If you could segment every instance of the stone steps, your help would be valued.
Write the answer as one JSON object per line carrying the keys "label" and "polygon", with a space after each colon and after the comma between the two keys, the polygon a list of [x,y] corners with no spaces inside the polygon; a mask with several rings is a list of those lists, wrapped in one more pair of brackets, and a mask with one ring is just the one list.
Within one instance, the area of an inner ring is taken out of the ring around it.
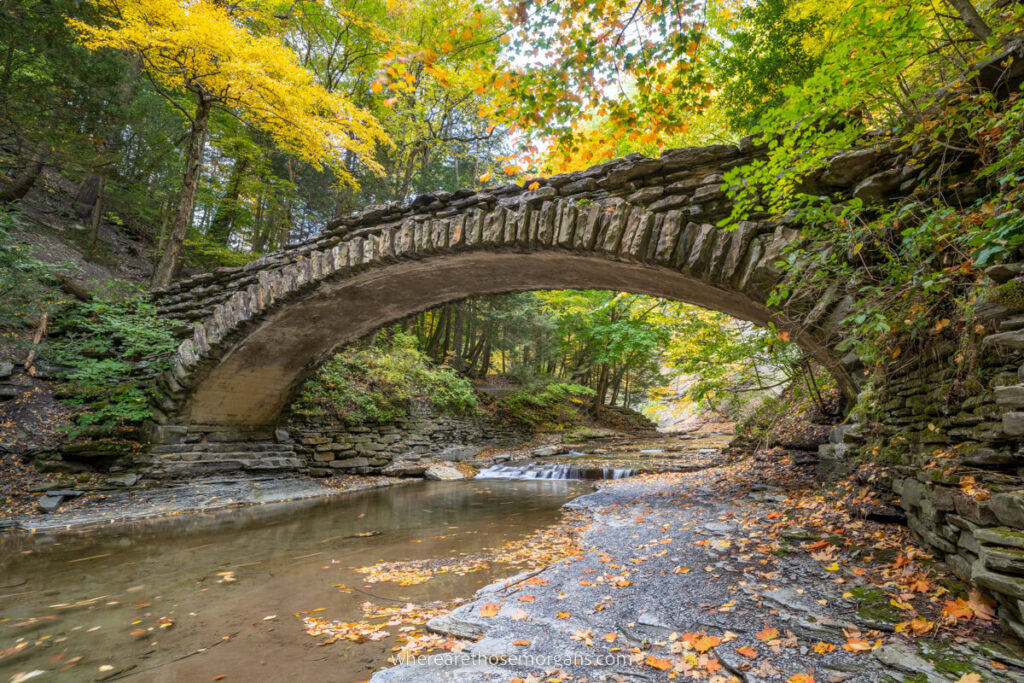
{"label": "stone steps", "polygon": [[302,470],[306,466],[300,459],[291,457],[273,457],[251,458],[226,457],[217,459],[203,459],[176,461],[165,461],[160,464],[160,468],[165,475],[178,476],[189,476],[206,473],[240,471],[261,472]]}
{"label": "stone steps", "polygon": [[149,451],[153,455],[169,455],[195,452],[210,453],[295,453],[295,444],[267,443],[238,443],[226,442],[224,443],[192,443],[160,445],[154,447]]}

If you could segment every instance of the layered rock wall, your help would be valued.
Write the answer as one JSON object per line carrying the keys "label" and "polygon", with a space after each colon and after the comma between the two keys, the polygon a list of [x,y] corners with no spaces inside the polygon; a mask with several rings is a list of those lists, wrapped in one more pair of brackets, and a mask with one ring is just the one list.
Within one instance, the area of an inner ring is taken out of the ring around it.
{"label": "layered rock wall", "polygon": [[317,419],[293,416],[289,424],[289,430],[297,445],[297,452],[304,458],[310,473],[316,476],[327,476],[334,473],[381,474],[404,476],[419,476],[432,462],[459,461],[475,457],[484,447],[512,447],[528,440],[532,434],[531,430],[495,421],[484,416],[455,416],[435,414],[428,405],[414,403],[407,416],[386,424],[349,426],[327,419]]}

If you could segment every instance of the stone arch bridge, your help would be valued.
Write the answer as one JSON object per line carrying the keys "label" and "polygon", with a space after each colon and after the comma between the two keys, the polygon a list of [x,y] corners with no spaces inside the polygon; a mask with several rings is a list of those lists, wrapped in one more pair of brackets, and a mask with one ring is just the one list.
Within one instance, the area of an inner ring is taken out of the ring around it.
{"label": "stone arch bridge", "polygon": [[[277,433],[283,411],[305,378],[338,347],[388,323],[436,305],[474,295],[545,288],[604,288],[637,292],[694,303],[764,325],[771,321],[830,370],[848,396],[856,392],[857,360],[843,358],[841,328],[852,301],[844,283],[794,289],[781,308],[768,308],[768,296],[786,275],[775,265],[787,248],[800,240],[800,226],[783,216],[759,215],[728,230],[715,227],[732,209],[722,187],[724,172],[755,160],[760,152],[746,139],[739,144],[670,150],[655,159],[634,155],[580,172],[541,179],[535,189],[513,186],[421,195],[406,205],[371,206],[358,215],[332,222],[319,236],[236,269],[225,268],[180,282],[152,295],[161,312],[191,322],[191,330],[174,355],[172,367],[158,379],[154,407],[157,417],[150,460],[152,470],[205,457],[213,463],[246,443],[259,466],[288,466],[288,435]],[[1024,332],[1023,312],[982,297],[975,309],[988,334],[977,350],[980,364],[965,393],[956,346],[938,338],[914,362],[883,378],[875,396],[883,421],[836,430],[836,443],[822,446],[822,457],[840,460],[871,431],[898,449],[887,482],[907,514],[909,526],[929,550],[965,580],[997,598],[1001,621],[1024,639]],[[805,190],[842,200],[890,201],[910,193],[935,166],[916,167],[882,142],[837,154],[805,181]],[[978,85],[1004,94],[1021,83],[1019,41],[975,71]],[[995,282],[1024,287],[1024,249],[1018,262],[996,266],[988,272]],[[924,463],[943,448],[954,455],[949,468],[927,468]],[[989,499],[962,490],[962,474],[992,492]],[[1007,70],[1001,60],[1010,52],[1018,57]]]}
{"label": "stone arch bridge", "polygon": [[[582,171],[540,179],[532,190],[515,185],[422,195],[405,205],[376,205],[330,224],[319,237],[261,258],[241,268],[225,268],[176,283],[153,296],[162,313],[192,322],[191,334],[177,349],[172,368],[158,380],[156,442],[224,440],[271,432],[304,380],[339,347],[381,326],[437,305],[475,295],[542,289],[597,288],[628,291],[693,303],[762,325],[775,324],[831,371],[849,396],[856,390],[838,347],[840,322],[848,308],[840,282],[825,292],[795,292],[781,309],[771,311],[765,301],[784,275],[776,265],[786,248],[799,238],[799,227],[766,214],[726,230],[715,225],[732,210],[723,187],[723,172],[753,161],[760,153],[748,139],[739,144],[668,150],[657,159],[634,155]],[[826,192],[869,200],[911,190],[917,173],[884,146],[870,146],[838,155],[812,179]]]}

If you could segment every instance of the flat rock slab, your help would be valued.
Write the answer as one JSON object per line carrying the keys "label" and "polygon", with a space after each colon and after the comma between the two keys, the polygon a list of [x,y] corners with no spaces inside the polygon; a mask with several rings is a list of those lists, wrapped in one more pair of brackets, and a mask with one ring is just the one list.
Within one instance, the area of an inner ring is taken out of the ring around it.
{"label": "flat rock slab", "polygon": [[136,520],[190,512],[215,510],[223,508],[326,498],[341,493],[338,489],[308,477],[271,475],[242,475],[213,476],[178,482],[156,488],[131,488],[121,491],[108,492],[103,498],[87,498],[57,509],[70,496],[80,496],[85,492],[66,490],[49,490],[36,503],[49,514],[44,516],[32,515],[21,515],[11,518],[11,528],[41,532]]}
{"label": "flat rock slab", "polygon": [[[709,652],[724,666],[713,680],[781,683],[798,673],[811,674],[818,682],[955,681],[960,676],[941,669],[927,659],[928,640],[907,641],[889,634],[876,634],[886,645],[867,653],[850,653],[839,646],[848,641],[843,629],[859,629],[866,634],[872,625],[857,617],[857,603],[843,596],[853,583],[836,583],[836,575],[801,550],[765,562],[762,555],[741,549],[737,541],[755,533],[743,519],[760,518],[785,506],[727,485],[715,491],[695,475],[672,475],[621,481],[570,502],[566,507],[585,513],[593,520],[582,541],[586,554],[551,565],[538,574],[514,577],[483,587],[474,600],[429,623],[429,630],[470,639],[464,651],[424,656],[375,673],[371,683],[397,683],[535,680],[643,681],[694,680],[644,664],[647,655],[678,661],[682,654],[670,654],[671,644],[684,633],[705,633],[725,640]],[[994,666],[992,652],[971,644],[955,645],[939,641],[949,657],[994,681],[1024,681],[1024,659],[1012,641]],[[771,647],[755,636],[768,625],[777,629],[787,644]],[[812,649],[819,640],[836,645],[834,651],[820,655]],[[491,602],[500,605],[496,616],[485,617],[480,609]],[[754,659],[741,655],[749,647],[758,653]]]}

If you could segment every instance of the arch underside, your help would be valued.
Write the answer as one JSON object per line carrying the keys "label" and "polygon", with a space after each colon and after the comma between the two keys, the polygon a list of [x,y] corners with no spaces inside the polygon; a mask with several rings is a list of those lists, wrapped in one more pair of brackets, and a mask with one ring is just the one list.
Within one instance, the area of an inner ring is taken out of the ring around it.
{"label": "arch underside", "polygon": [[307,377],[340,347],[362,337],[377,328],[438,305],[478,295],[545,289],[609,289],[672,299],[716,310],[761,326],[773,322],[833,373],[844,387],[849,383],[831,352],[797,325],[748,295],[690,277],[670,268],[565,251],[479,251],[443,254],[379,266],[348,277],[323,282],[257,321],[248,333],[194,379],[193,388],[180,413],[182,424],[258,427],[276,424]]}

